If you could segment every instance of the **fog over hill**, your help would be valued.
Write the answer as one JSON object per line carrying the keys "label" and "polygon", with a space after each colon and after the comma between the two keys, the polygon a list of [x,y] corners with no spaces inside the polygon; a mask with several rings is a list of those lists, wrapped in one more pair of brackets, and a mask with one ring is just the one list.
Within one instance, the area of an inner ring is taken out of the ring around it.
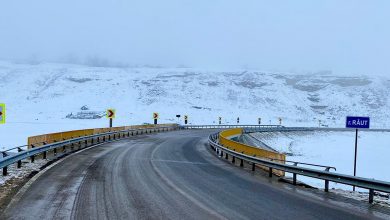
{"label": "fog over hill", "polygon": [[[372,127],[386,127],[389,115],[388,111],[389,107],[390,78],[375,76],[336,76],[326,71],[313,74],[301,74],[247,70],[225,71],[211,71],[187,68],[115,68],[93,67],[59,64],[48,64],[30,65],[1,62],[0,73],[1,101],[6,103],[8,108],[8,122],[61,122],[79,123],[69,118],[76,118],[77,113],[85,111],[94,112],[99,115],[108,108],[116,108],[118,116],[115,124],[128,124],[151,123],[151,112],[160,112],[162,122],[177,122],[176,114],[188,114],[191,123],[198,124],[216,123],[217,117],[222,116],[224,123],[236,124],[236,118],[240,116],[240,123],[257,124],[257,117],[262,118],[262,124],[277,123],[280,116],[284,125],[297,125],[318,126],[319,119],[323,125],[336,126],[343,126],[346,115],[367,115],[372,117]],[[93,126],[97,124],[106,125],[105,118],[87,121]]]}

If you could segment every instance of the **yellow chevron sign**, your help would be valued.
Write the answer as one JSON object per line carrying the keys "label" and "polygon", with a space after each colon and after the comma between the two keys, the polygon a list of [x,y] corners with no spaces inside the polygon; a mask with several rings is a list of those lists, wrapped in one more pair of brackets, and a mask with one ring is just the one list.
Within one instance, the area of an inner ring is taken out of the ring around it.
{"label": "yellow chevron sign", "polygon": [[1,103],[0,104],[0,124],[4,124],[5,123],[6,113],[6,109],[5,104]]}
{"label": "yellow chevron sign", "polygon": [[110,119],[114,119],[116,117],[116,113],[115,109],[107,109],[106,113],[106,117]]}

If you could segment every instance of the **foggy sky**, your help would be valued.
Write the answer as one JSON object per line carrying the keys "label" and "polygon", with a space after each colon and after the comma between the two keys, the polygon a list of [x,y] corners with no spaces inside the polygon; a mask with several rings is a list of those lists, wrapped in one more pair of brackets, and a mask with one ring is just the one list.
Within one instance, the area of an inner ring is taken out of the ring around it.
{"label": "foggy sky", "polygon": [[338,0],[332,1],[296,0],[292,1],[227,0],[99,0],[0,0],[0,59],[82,63],[105,62],[113,64],[119,63],[128,65],[185,66],[204,68],[255,68],[267,70],[294,71],[308,71],[331,70],[338,73],[390,74],[390,0],[376,1]]}

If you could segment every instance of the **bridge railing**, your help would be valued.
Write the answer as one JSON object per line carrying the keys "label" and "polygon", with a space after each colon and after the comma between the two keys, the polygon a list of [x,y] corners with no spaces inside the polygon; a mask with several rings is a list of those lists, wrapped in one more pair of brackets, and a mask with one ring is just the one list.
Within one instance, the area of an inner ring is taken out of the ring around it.
{"label": "bridge railing", "polygon": [[[51,143],[41,142],[42,146],[32,146],[28,145],[12,148],[8,150],[0,152],[3,156],[3,158],[0,158],[0,167],[4,176],[8,174],[8,166],[13,164],[17,164],[17,168],[21,168],[23,160],[28,159],[33,163],[37,155],[41,155],[43,159],[47,159],[47,153],[52,151],[54,155],[58,155],[57,154],[58,149],[62,148],[63,152],[67,152],[66,147],[70,148],[71,153],[72,152],[101,143],[114,141],[136,135],[151,133],[174,130],[178,129],[178,125],[171,125],[167,126],[157,126],[145,128],[128,129],[102,133],[90,135],[58,141],[54,141]],[[23,147],[31,147],[28,149],[24,150]],[[16,149],[19,152],[11,152]]]}

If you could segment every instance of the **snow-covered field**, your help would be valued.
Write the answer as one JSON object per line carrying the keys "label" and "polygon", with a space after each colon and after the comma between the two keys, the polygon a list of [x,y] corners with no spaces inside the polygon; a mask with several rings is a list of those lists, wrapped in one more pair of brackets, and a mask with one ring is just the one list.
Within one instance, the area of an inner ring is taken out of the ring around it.
{"label": "snow-covered field", "polygon": [[[286,132],[262,133],[251,134],[268,145],[281,152],[285,152],[293,156],[287,156],[287,160],[297,161],[316,164],[333,166],[337,168],[337,173],[353,175],[354,159],[354,154],[355,132],[339,132],[318,131],[314,132]],[[357,175],[361,177],[371,178],[379,180],[390,181],[390,173],[388,169],[389,165],[390,145],[390,132],[370,132],[360,131],[358,138]],[[320,181],[315,179],[300,176],[299,180],[316,187],[320,188],[324,188],[324,181]],[[350,189],[353,187],[335,183],[331,183],[329,187],[340,189]]]}
{"label": "snow-covered field", "polygon": [[[152,112],[160,112],[160,123],[168,123],[177,122],[176,114],[189,115],[189,122],[193,124],[212,124],[217,122],[218,115],[222,117],[225,124],[235,124],[238,116],[241,124],[256,124],[259,116],[264,124],[277,124],[280,116],[284,126],[318,126],[320,119],[323,126],[344,127],[345,115],[368,115],[372,117],[371,127],[385,128],[389,121],[390,115],[389,109],[390,79],[382,76],[336,76],[327,71],[308,74],[301,74],[247,70],[207,70],[187,68],[152,68],[144,67],[122,68],[93,67],[76,65],[44,63],[40,64],[17,64],[0,60],[0,103],[7,103],[7,123],[0,126],[0,150],[14,146],[26,144],[27,136],[60,131],[84,128],[103,127],[108,125],[107,119],[71,119],[66,116],[76,116],[84,111],[92,111],[99,115],[108,108],[116,108],[118,117],[114,120],[114,126],[148,123],[152,123]],[[80,110],[85,104],[89,110]]]}

